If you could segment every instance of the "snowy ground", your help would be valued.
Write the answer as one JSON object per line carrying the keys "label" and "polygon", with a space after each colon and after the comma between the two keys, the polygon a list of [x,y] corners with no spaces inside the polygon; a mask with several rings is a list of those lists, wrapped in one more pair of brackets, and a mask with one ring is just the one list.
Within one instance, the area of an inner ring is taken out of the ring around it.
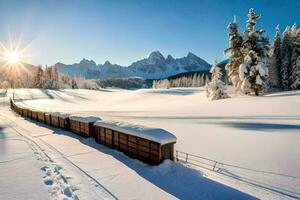
{"label": "snowy ground", "polygon": [[[87,113],[106,119],[117,120],[166,129],[176,135],[179,140],[174,148],[190,153],[214,159],[218,161],[251,169],[253,171],[243,170],[232,167],[221,167],[221,173],[215,173],[198,168],[207,177],[235,188],[258,198],[269,199],[300,199],[299,189],[300,185],[300,91],[273,94],[262,97],[251,97],[239,96],[229,99],[211,102],[206,100],[205,93],[203,88],[190,89],[182,88],[180,89],[158,90],[153,89],[132,91],[124,90],[104,90],[100,91],[78,90],[47,91],[35,90],[16,90],[16,96],[20,99],[19,104],[47,111],[62,111],[72,113]],[[57,133],[44,128],[42,132],[47,135],[38,138],[56,149],[55,153],[65,157],[71,155],[72,161],[80,165],[82,169],[90,175],[117,198],[124,199],[135,197],[164,198],[179,198],[226,199],[243,199],[251,197],[202,176],[199,171],[195,171],[178,164],[167,162],[158,167],[150,167],[131,160],[121,154],[98,145],[90,140],[82,140],[72,134],[66,133]],[[85,187],[74,191],[80,197],[91,197],[82,195]],[[31,130],[42,127],[26,124],[22,125]],[[108,170],[117,165],[117,170]],[[66,165],[66,169],[71,171],[69,165]],[[126,185],[128,192],[125,192],[124,184]],[[61,162],[61,158],[53,161]],[[132,196],[134,191],[137,196]],[[108,159],[107,163],[102,161]],[[128,179],[132,181],[128,184]],[[119,166],[123,166],[120,170]]]}
{"label": "snowy ground", "polygon": [[71,133],[49,127],[42,124],[26,120],[10,111],[7,102],[2,101],[0,119],[0,125],[1,129],[0,134],[1,149],[0,164],[0,199],[114,199],[221,199],[255,199],[251,196],[243,193],[237,190],[204,177],[200,172],[189,168],[179,163],[175,163],[167,161],[158,166],[150,166],[131,159],[121,153],[95,143],[93,139],[85,139]]}

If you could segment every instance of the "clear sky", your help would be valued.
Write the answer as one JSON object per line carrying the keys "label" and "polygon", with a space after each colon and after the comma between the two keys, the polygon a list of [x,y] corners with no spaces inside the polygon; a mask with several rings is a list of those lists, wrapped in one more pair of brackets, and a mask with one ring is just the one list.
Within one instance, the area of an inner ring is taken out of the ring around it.
{"label": "clear sky", "polygon": [[235,14],[241,30],[244,29],[248,10],[251,6],[263,17],[259,20],[258,27],[264,28],[272,40],[274,33],[274,27],[278,24],[283,28],[296,22],[300,25],[300,0],[183,0],[179,1],[173,0],[64,0],[0,0],[0,41],[7,45],[10,37],[15,43],[20,38],[23,46],[29,44],[26,54],[31,54],[27,61],[34,64],[50,65],[59,62],[70,64],[78,62],[83,58],[92,59],[97,63],[103,63],[107,60],[122,65],[128,65],[132,62],[145,57],[153,50],[159,50],[165,55],[170,54],[176,57],[185,56],[188,52],[192,52],[210,62],[216,57],[220,60],[224,59],[223,49],[227,47],[227,26]]}

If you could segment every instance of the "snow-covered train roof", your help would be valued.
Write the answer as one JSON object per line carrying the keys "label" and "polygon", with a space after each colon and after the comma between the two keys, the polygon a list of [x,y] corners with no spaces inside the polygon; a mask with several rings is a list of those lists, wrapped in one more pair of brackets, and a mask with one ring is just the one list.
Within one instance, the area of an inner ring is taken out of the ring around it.
{"label": "snow-covered train roof", "polygon": [[173,143],[177,141],[177,138],[171,133],[163,129],[147,127],[123,122],[115,121],[96,121],[94,125],[98,126],[111,129],[116,131],[130,135],[135,136],[153,141],[158,143],[162,145],[170,143]]}
{"label": "snow-covered train roof", "polygon": [[88,123],[94,122],[100,120],[101,120],[101,118],[93,116],[89,116],[83,115],[82,114],[78,115],[72,114],[74,115],[70,115],[69,118],[72,120],[81,121],[79,122]]}
{"label": "snow-covered train roof", "polygon": [[51,116],[54,116],[59,117],[65,119],[69,117],[70,115],[66,113],[56,112],[52,113],[51,112]]}

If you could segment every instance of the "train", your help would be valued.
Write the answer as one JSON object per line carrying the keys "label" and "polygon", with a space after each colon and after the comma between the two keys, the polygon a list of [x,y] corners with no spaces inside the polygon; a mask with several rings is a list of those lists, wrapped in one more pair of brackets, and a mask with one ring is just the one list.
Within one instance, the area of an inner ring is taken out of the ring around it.
{"label": "train", "polygon": [[153,128],[115,121],[105,121],[98,117],[90,116],[86,117],[79,115],[74,115],[58,112],[45,112],[31,108],[28,108],[18,105],[11,97],[10,102],[10,107],[15,112],[26,119],[30,119],[47,125],[54,128],[58,128],[66,131],[70,131],[85,138],[90,137],[94,138],[97,143],[122,152],[131,158],[138,160],[151,165],[157,165],[166,159],[174,160],[174,146],[177,140],[177,138],[171,133],[165,130],[158,128]]}

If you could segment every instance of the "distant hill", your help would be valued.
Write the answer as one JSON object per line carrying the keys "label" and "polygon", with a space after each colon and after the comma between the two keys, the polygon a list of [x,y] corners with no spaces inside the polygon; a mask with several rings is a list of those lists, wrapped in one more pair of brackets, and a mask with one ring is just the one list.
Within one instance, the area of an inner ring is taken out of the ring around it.
{"label": "distant hill", "polygon": [[34,75],[36,71],[37,67],[33,65],[26,63],[19,64],[15,66],[10,66],[3,62],[4,63],[0,63],[0,81],[2,84],[6,81],[10,83],[11,84],[12,77],[15,80],[14,85],[15,83],[15,87],[28,87],[28,83],[31,82]]}
{"label": "distant hill", "polygon": [[187,56],[180,58],[173,58],[170,54],[166,58],[158,51],[154,51],[146,58],[134,62],[129,66],[123,66],[115,64],[111,64],[108,60],[103,64],[98,65],[92,60],[84,59],[78,63],[68,65],[61,63],[57,63],[56,65],[59,71],[69,76],[79,76],[84,77],[87,79],[98,79],[103,80],[113,78],[136,77],[140,77],[146,79],[155,79],[164,78],[181,73],[193,71],[206,71],[210,68],[210,64],[209,64],[204,60],[192,53],[188,53]]}

